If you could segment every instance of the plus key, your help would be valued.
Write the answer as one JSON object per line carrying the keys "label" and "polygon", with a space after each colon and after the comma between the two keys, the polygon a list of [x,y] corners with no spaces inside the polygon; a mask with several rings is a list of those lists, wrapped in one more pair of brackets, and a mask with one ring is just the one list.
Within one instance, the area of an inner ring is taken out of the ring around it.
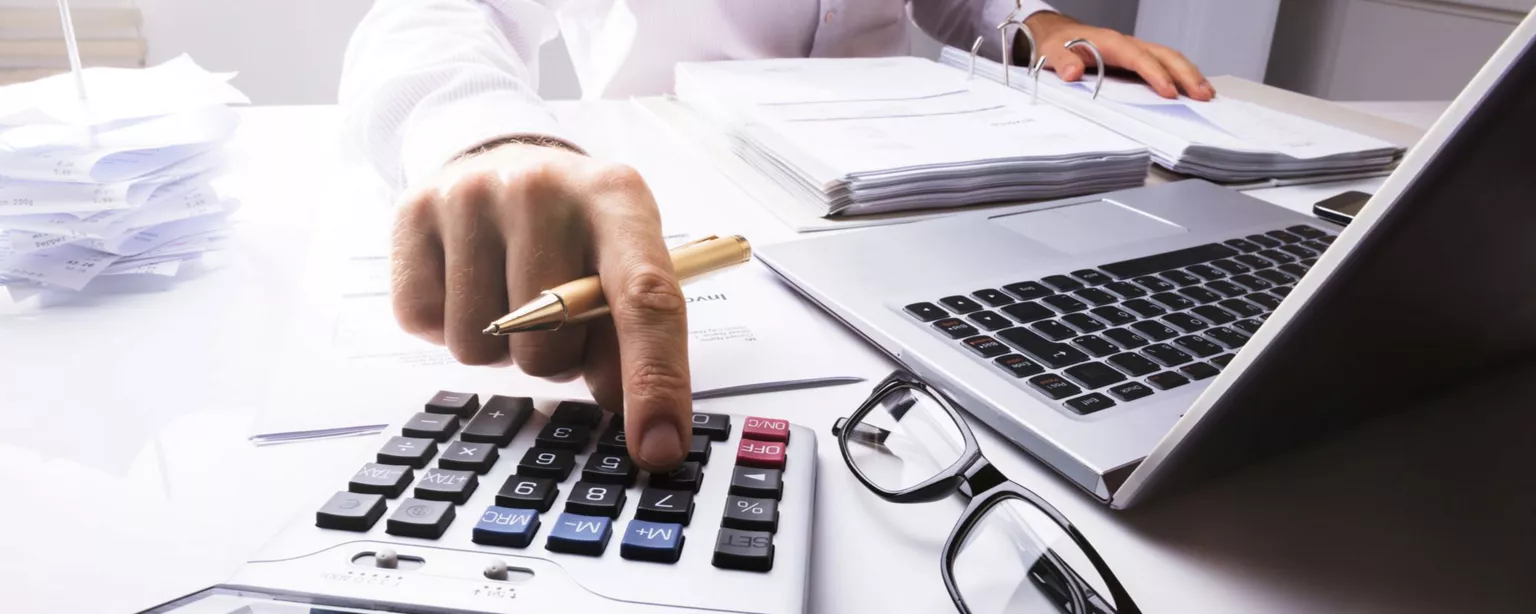
{"label": "plus key", "polygon": [[754,439],[759,441],[788,442],[790,433],[788,421],[757,417],[748,417],[745,422],[745,426],[743,430],[743,439]]}
{"label": "plus key", "polygon": [[768,469],[783,469],[785,464],[785,444],[778,442],[772,442],[758,441],[744,438],[740,440],[736,461],[738,466]]}

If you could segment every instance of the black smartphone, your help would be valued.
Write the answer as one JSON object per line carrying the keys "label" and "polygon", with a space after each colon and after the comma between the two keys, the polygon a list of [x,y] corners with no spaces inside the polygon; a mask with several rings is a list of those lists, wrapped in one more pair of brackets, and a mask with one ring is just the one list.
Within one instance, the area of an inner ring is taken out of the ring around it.
{"label": "black smartphone", "polygon": [[1363,206],[1368,202],[1372,195],[1367,193],[1356,191],[1349,191],[1319,202],[1314,205],[1314,213],[1320,218],[1342,225],[1348,225],[1356,217]]}

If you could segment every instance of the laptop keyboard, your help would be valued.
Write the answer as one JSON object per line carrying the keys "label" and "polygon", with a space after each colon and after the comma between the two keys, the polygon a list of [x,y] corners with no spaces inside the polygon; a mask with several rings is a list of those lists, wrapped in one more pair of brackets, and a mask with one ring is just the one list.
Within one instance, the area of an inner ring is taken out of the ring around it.
{"label": "laptop keyboard", "polygon": [[1030,388],[1076,413],[1086,415],[1218,375],[1333,241],[1335,235],[1310,226],[1302,225],[1051,276],[908,305],[904,312],[962,346],[978,359],[992,362],[1004,376],[1025,380]]}

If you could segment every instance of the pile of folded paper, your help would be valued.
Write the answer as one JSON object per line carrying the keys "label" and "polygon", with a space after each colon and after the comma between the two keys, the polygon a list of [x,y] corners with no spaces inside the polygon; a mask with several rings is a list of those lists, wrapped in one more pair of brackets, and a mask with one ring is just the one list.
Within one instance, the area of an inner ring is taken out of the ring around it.
{"label": "pile of folded paper", "polygon": [[89,68],[78,75],[66,74],[0,88],[0,284],[17,300],[42,293],[85,293],[112,288],[171,283],[197,266],[203,254],[224,248],[230,239],[228,219],[239,203],[220,196],[213,183],[220,170],[221,147],[233,134],[239,117],[229,105],[250,101],[227,81],[233,75],[209,73],[184,56],[147,69]]}

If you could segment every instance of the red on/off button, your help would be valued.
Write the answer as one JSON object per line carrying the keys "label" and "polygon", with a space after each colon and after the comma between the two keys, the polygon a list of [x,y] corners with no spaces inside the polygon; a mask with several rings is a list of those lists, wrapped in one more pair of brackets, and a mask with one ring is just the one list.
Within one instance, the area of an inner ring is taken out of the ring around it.
{"label": "red on/off button", "polygon": [[740,440],[736,463],[741,466],[771,469],[784,469],[786,456],[785,444],[777,442],[768,442],[745,439]]}
{"label": "red on/off button", "polygon": [[763,441],[788,442],[790,434],[788,422],[783,420],[754,417],[747,417],[743,433],[743,439],[749,438]]}

